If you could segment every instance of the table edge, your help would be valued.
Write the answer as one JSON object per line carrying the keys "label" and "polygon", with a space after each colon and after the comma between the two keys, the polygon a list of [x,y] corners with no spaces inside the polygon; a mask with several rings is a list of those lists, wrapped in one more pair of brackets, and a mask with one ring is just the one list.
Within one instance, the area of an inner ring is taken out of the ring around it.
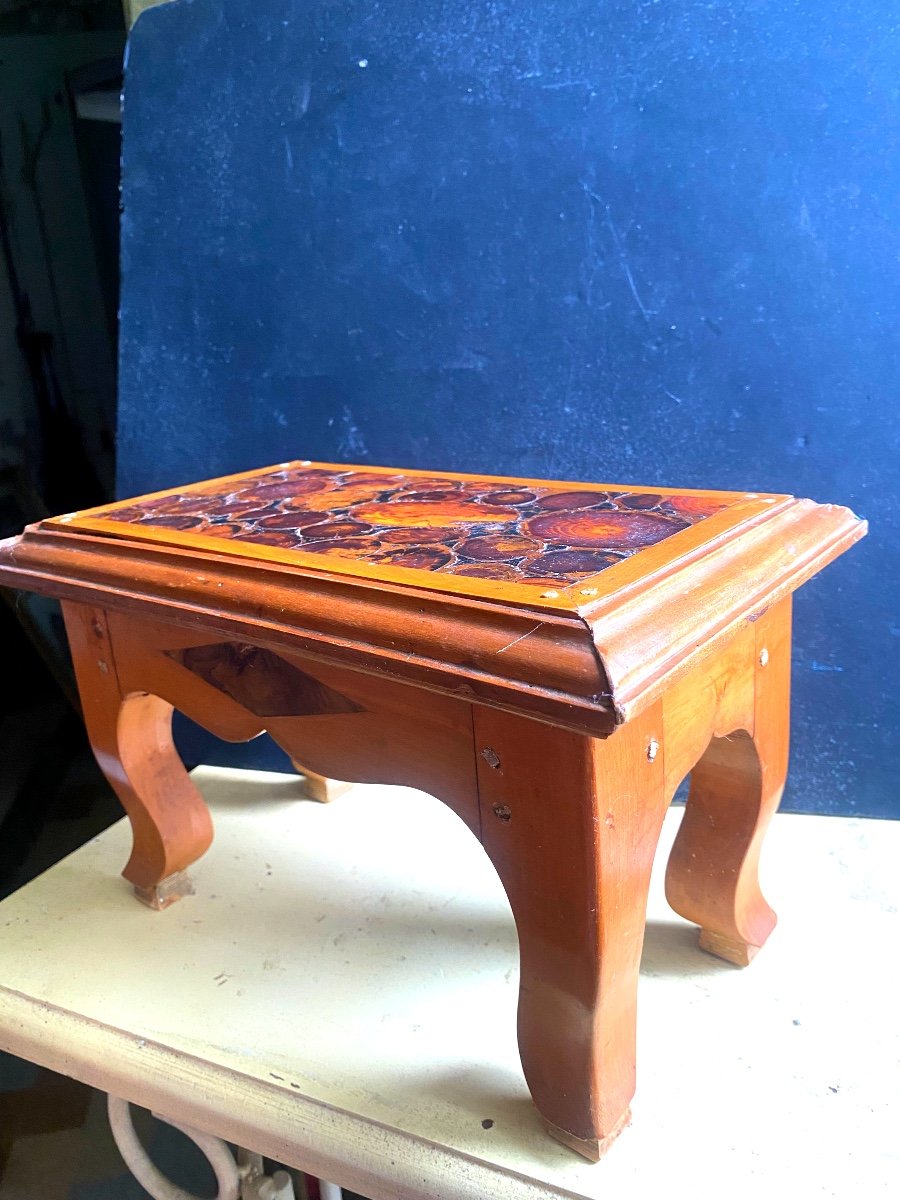
{"label": "table edge", "polygon": [[278,648],[604,737],[653,701],[667,685],[743,621],[752,621],[864,536],[867,525],[846,508],[787,497],[762,497],[710,518],[706,537],[697,525],[611,569],[620,586],[581,603],[569,594],[535,605],[429,589],[427,575],[420,585],[301,570],[287,566],[35,526],[0,544],[0,584],[206,631],[215,636]]}
{"label": "table edge", "polygon": [[773,510],[769,518],[750,521],[729,537],[677,564],[663,562],[655,573],[639,578],[613,598],[605,598],[582,610],[606,672],[619,723],[633,718],[652,703],[699,659],[710,655],[742,624],[755,622],[768,609],[801,586],[867,534],[868,524],[846,507],[796,499]]}
{"label": "table edge", "polygon": [[[419,1194],[424,1183],[447,1200],[483,1200],[486,1195],[501,1200],[583,1200],[582,1193],[538,1183],[517,1172],[315,1098],[198,1058],[0,985],[0,1049],[208,1133],[377,1200],[394,1200],[398,1194]],[[234,1104],[235,1084],[240,1085],[240,1106]]]}

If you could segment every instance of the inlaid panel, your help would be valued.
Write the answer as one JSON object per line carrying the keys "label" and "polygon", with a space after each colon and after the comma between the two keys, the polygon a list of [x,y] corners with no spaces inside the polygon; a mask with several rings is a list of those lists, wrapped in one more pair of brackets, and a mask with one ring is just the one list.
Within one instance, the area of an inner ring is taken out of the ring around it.
{"label": "inlaid panel", "polygon": [[102,510],[105,520],[351,560],[462,576],[544,586],[574,584],[704,519],[737,498],[701,494],[641,492],[577,484],[538,484],[295,464],[244,476],[191,487],[181,492],[139,500]]}

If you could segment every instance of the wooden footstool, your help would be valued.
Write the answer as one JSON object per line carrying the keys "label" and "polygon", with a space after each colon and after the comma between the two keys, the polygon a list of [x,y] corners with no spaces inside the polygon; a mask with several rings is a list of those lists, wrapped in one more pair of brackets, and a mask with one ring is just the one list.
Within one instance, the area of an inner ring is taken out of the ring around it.
{"label": "wooden footstool", "polygon": [[788,755],[791,592],[866,532],[850,510],[780,495],[663,490],[294,462],[40,522],[0,546],[0,583],[61,597],[91,743],[131,820],[135,848],[123,873],[146,903],[162,908],[191,889],[185,873],[212,842],[211,818],[172,747],[173,706],[225,740],[246,741],[264,730],[314,777],[412,785],[446,802],[480,839],[505,886],[517,924],[521,961],[518,1044],[535,1104],[553,1135],[588,1157],[596,1159],[627,1122],[635,1081],[635,1006],[649,876],[662,818],[678,784],[691,772],[690,798],[666,876],[672,908],[699,926],[702,947],[738,965],[747,965],[776,923],[756,880],[762,836],[783,792]]}

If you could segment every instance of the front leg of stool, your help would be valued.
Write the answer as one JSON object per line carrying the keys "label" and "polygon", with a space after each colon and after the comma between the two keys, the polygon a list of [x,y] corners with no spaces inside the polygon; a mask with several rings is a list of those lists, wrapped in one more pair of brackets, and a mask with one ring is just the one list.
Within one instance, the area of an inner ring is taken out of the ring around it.
{"label": "front leg of stool", "polygon": [[790,602],[788,598],[758,621],[755,641],[753,730],[740,730],[726,737],[714,737],[692,773],[687,807],[666,869],[666,895],[673,910],[701,927],[700,947],[738,966],[747,966],[776,925],[776,916],[761,893],[758,870],[762,841],[783,794],[788,765],[790,669]]}
{"label": "front leg of stool", "polygon": [[173,744],[171,731],[172,705],[154,695],[139,693],[123,695],[119,686],[105,611],[65,602],[64,615],[89,739],[99,766],[122,803],[129,818],[133,836],[133,851],[123,873],[143,903],[160,910],[193,890],[186,869],[208,849],[213,837],[212,821],[205,801],[192,783]]}
{"label": "front leg of stool", "polygon": [[591,1160],[598,1160],[628,1121],[635,1080],[636,997],[651,867],[666,807],[663,769],[656,752],[661,731],[658,704],[602,741],[490,708],[474,709],[483,844],[505,887],[516,923],[520,945],[519,1046],[525,1076],[538,1110],[552,1135]]}
{"label": "front leg of stool", "polygon": [[291,762],[296,771],[304,778],[301,787],[303,795],[312,800],[322,803],[329,803],[344,794],[352,788],[353,783],[335,779],[316,773],[292,758]]}

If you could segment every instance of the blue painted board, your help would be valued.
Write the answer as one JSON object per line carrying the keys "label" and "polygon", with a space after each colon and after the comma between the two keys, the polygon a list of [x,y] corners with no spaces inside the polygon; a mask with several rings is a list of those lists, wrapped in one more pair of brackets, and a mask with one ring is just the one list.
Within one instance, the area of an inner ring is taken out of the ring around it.
{"label": "blue painted board", "polygon": [[[179,0],[142,14],[131,35],[125,79],[119,485],[121,496],[293,457],[643,483],[792,492],[851,505],[873,523],[869,539],[799,593],[796,608],[794,750],[787,808],[900,816],[897,781],[900,656],[897,379],[900,342],[900,25],[888,0],[850,7],[835,0],[757,0],[753,3],[451,0],[429,6],[405,0]],[[220,749],[193,738],[186,753],[260,762],[261,745]]]}

